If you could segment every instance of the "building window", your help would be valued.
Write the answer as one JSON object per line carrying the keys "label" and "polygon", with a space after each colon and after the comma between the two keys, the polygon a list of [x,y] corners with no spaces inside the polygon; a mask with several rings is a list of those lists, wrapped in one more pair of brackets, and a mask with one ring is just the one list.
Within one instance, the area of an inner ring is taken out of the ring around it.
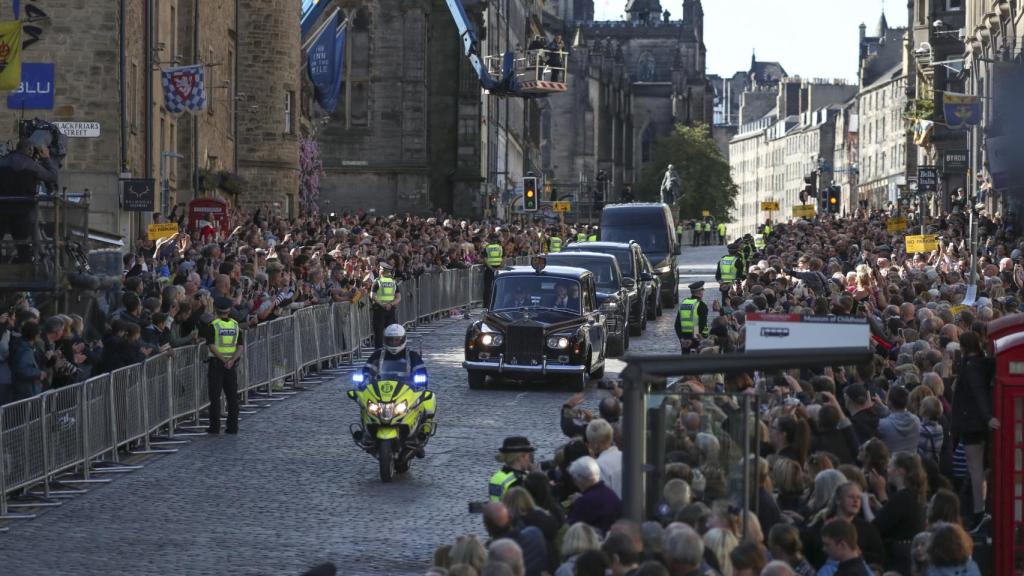
{"label": "building window", "polygon": [[370,18],[366,9],[359,9],[356,14],[352,25],[350,46],[351,64],[348,81],[351,87],[347,113],[352,125],[363,127],[369,125],[370,59]]}
{"label": "building window", "polygon": [[961,11],[963,7],[963,0],[946,0],[946,11]]}
{"label": "building window", "polygon": [[294,111],[294,92],[290,91],[285,91],[284,108],[284,134],[294,134],[294,129],[293,115]]}

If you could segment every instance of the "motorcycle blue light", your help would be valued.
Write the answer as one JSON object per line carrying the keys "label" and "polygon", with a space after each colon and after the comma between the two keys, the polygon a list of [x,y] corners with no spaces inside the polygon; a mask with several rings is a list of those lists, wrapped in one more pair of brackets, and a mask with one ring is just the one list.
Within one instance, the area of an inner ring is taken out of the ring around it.
{"label": "motorcycle blue light", "polygon": [[427,376],[424,374],[415,374],[413,378],[414,385],[415,384],[426,384],[427,380]]}
{"label": "motorcycle blue light", "polygon": [[362,383],[364,382],[365,378],[364,374],[360,372],[357,372],[352,374],[352,382],[357,384]]}

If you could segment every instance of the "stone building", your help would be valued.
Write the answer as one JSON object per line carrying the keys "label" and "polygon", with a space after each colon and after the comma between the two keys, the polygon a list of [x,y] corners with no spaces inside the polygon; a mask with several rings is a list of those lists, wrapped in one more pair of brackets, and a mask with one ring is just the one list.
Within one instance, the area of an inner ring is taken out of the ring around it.
{"label": "stone building", "polygon": [[[737,134],[741,121],[741,110],[744,100],[744,96],[749,94],[749,102],[753,102],[753,94],[765,94],[769,96],[760,100],[768,104],[774,104],[773,94],[777,92],[779,84],[787,74],[779,62],[760,61],[756,60],[756,54],[752,54],[751,65],[747,71],[737,71],[730,77],[723,77],[709,74],[708,79],[714,94],[714,104],[712,136],[727,160],[730,140]],[[760,110],[752,110],[748,102],[747,116],[763,116],[770,106]]]}
{"label": "stone building", "polygon": [[554,22],[555,27],[578,31],[578,43],[572,50],[569,74],[569,92],[559,97],[550,97],[542,110],[542,133],[548,145],[542,149],[543,171],[557,180],[573,182],[588,196],[596,186],[598,176],[602,171],[608,178],[603,187],[604,201],[615,201],[623,187],[637,181],[651,158],[654,143],[671,132],[676,123],[712,123],[712,92],[705,74],[705,47],[703,41],[703,9],[700,0],[684,0],[680,19],[676,19],[656,0],[630,0],[626,5],[627,21],[596,21],[584,18]]}
{"label": "stone building", "polygon": [[904,118],[907,104],[907,91],[908,85],[905,37],[906,28],[889,29],[883,13],[879,23],[877,33],[873,38],[865,36],[865,25],[860,25],[860,90],[858,94],[858,193],[856,200],[859,206],[866,202],[869,208],[878,208],[898,200],[900,189],[907,186],[906,173],[917,170],[912,154],[908,155],[908,147],[912,145]]}
{"label": "stone building", "polygon": [[[40,38],[22,53],[25,64],[53,64],[53,104],[35,108],[8,110],[6,98],[0,104],[0,123],[7,135],[3,140],[15,138],[19,118],[36,116],[50,121],[99,123],[99,134],[69,138],[61,185],[70,193],[89,193],[91,227],[131,242],[151,221],[151,214],[123,212],[120,207],[120,177],[157,179],[156,209],[162,211],[198,195],[216,195],[236,204],[276,201],[284,211],[287,207],[286,194],[297,188],[297,149],[294,138],[285,134],[286,93],[298,90],[298,6],[286,0],[207,3],[199,0],[147,0],[143,2],[81,2],[69,0],[41,0],[32,4],[43,10],[48,17],[31,23],[41,29]],[[160,70],[194,63],[203,63],[208,107],[196,115],[173,116],[165,109]],[[243,175],[246,184],[240,196],[227,195],[221,190],[203,191],[198,175],[204,171]]]}

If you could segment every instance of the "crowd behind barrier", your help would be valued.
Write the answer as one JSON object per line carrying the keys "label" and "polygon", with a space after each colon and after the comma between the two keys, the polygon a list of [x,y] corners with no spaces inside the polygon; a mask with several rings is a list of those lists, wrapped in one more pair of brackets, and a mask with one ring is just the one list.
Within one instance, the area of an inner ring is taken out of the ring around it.
{"label": "crowd behind barrier", "polygon": [[[0,519],[12,516],[8,509],[10,495],[41,485],[43,496],[49,496],[52,484],[65,474],[78,473],[84,481],[106,465],[118,463],[125,449],[151,450],[161,443],[153,438],[173,439],[185,423],[199,424],[200,413],[208,406],[206,348],[205,343],[176,348],[153,356],[141,362],[0,407]],[[325,363],[357,359],[372,336],[369,302],[322,304],[298,310],[292,315],[257,325],[243,333],[247,351],[238,376],[239,391],[245,399],[251,392],[273,398],[276,384],[288,378],[297,383],[305,370]],[[481,301],[483,272],[478,265],[471,268],[422,275],[402,282],[403,299],[396,312],[400,322],[410,327]]]}

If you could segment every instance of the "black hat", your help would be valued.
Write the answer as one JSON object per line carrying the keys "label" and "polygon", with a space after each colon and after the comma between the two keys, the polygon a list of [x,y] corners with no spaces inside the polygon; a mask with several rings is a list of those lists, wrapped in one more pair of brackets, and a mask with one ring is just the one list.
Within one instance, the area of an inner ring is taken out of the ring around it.
{"label": "black hat", "polygon": [[703,281],[698,281],[688,285],[688,287],[690,291],[703,290],[705,282]]}
{"label": "black hat", "polygon": [[232,306],[232,301],[225,297],[219,297],[215,300],[214,305],[218,312],[227,312],[231,310]]}
{"label": "black hat", "polygon": [[532,446],[526,437],[518,436],[504,438],[502,447],[498,451],[502,453],[518,453],[533,452],[536,450],[534,446]]}

